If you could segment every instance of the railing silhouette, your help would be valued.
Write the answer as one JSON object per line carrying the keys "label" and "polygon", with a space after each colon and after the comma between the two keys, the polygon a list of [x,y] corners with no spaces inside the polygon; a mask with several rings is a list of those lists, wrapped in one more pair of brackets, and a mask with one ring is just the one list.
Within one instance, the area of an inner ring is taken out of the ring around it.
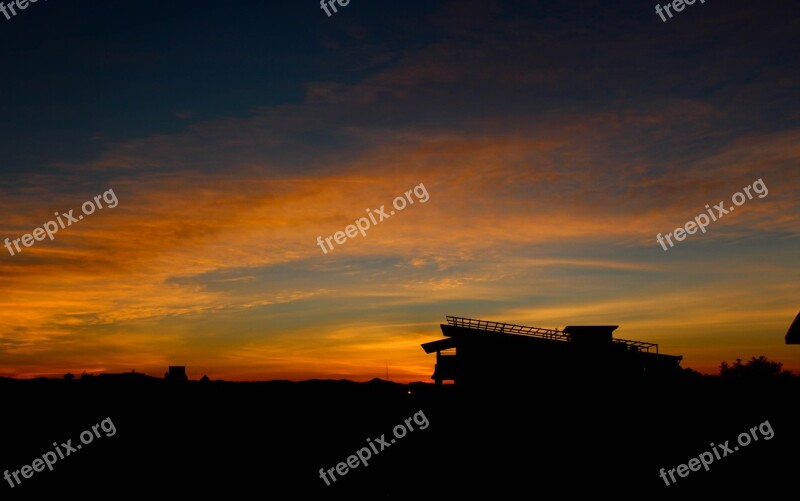
{"label": "railing silhouette", "polygon": [[[492,332],[517,334],[558,341],[571,342],[571,335],[557,329],[549,329],[490,321],[462,317],[446,316],[447,322],[451,326],[468,328],[482,330]],[[658,344],[645,342],[613,338],[612,343],[626,345],[626,349],[633,351],[649,352],[653,348],[655,353],[658,353]]]}

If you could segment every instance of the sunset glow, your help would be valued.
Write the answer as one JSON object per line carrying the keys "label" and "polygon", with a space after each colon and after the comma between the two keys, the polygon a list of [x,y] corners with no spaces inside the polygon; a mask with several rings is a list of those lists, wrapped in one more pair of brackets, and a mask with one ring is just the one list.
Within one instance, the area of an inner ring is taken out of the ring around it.
{"label": "sunset glow", "polygon": [[[186,365],[189,377],[234,380],[341,378],[363,381],[379,377],[401,382],[429,381],[435,361],[419,345],[440,337],[446,314],[552,328],[570,325],[620,325],[614,336],[658,343],[661,352],[685,356],[681,366],[716,374],[721,361],[765,355],[800,373],[800,352],[782,339],[798,310],[800,115],[781,104],[796,93],[796,77],[772,78],[771,65],[741,56],[724,62],[687,55],[680,85],[652,54],[674,60],[679,41],[663,41],[644,24],[625,39],[614,38],[612,25],[593,55],[577,51],[586,44],[563,41],[552,17],[513,19],[477,2],[454,17],[455,4],[431,12],[419,28],[426,36],[407,41],[402,20],[364,25],[352,20],[352,5],[334,15],[338,28],[316,29],[270,48],[266,37],[259,46],[270,65],[253,64],[249,47],[237,53],[231,72],[254,72],[248,85],[227,87],[222,55],[206,64],[218,69],[221,91],[173,103],[147,101],[149,90],[132,91],[142,113],[101,93],[84,106],[66,75],[63,89],[49,88],[45,111],[30,111],[30,140],[21,141],[5,162],[0,201],[0,238],[18,238],[63,212],[112,188],[120,201],[12,256],[3,248],[0,266],[0,376],[30,377],[134,370],[161,377],[169,365]],[[665,252],[654,236],[669,232],[760,177],[770,191]],[[138,65],[177,80],[181,68],[169,69],[171,51],[190,53],[176,34],[171,49],[112,45],[98,66],[98,89],[121,68]],[[422,182],[431,196],[323,255],[315,240],[331,235]],[[95,118],[72,136],[43,138],[37,114],[56,109],[61,100],[71,121],[89,120],[97,106],[110,106],[104,119]],[[81,50],[31,46],[21,77],[37,81],[37,66],[63,56],[68,64],[90,64]],[[391,29],[386,47],[369,45],[372,34]],[[14,20],[16,30],[45,8],[41,5]],[[46,99],[39,83],[17,99]],[[255,88],[275,84],[269,98]],[[316,71],[299,71],[300,64],[313,64]],[[316,23],[329,22],[323,14],[313,13]],[[571,18],[581,39],[580,20]]]}

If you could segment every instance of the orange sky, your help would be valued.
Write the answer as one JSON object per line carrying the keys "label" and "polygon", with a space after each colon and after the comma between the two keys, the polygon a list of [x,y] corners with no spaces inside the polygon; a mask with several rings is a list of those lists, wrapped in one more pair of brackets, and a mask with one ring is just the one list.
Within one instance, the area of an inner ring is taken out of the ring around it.
{"label": "orange sky", "polygon": [[[633,63],[619,58],[629,43],[613,39],[605,62],[620,71],[580,73],[556,57],[527,62],[538,46],[552,40],[552,51],[581,57],[556,34],[532,30],[538,22],[518,20],[506,36],[490,35],[473,42],[469,29],[483,16],[465,17],[441,29],[448,35],[399,49],[393,57],[369,59],[366,70],[346,78],[322,77],[297,81],[302,97],[269,104],[254,101],[248,112],[190,120],[175,130],[142,131],[106,143],[82,158],[54,155],[42,166],[14,172],[0,188],[0,238],[17,238],[98,194],[113,188],[120,205],[99,211],[15,256],[0,255],[0,375],[22,377],[135,370],[161,377],[169,365],[187,365],[190,377],[234,380],[332,378],[366,380],[388,374],[395,381],[428,381],[435,362],[419,345],[442,336],[438,326],[450,314],[544,327],[587,324],[618,324],[617,337],[659,343],[661,353],[684,355],[683,366],[714,374],[723,360],[764,355],[800,373],[800,348],[783,344],[783,336],[798,310],[798,212],[800,131],[792,108],[769,128],[752,126],[760,109],[784,113],[781,104],[763,97],[794,86],[765,70],[762,83],[737,82],[704,96],[674,91],[665,72],[650,95],[644,94]],[[654,238],[678,226],[760,178],[770,190],[664,253]],[[315,242],[328,236],[422,182],[430,196],[324,255]],[[707,66],[705,85],[749,69],[754,59],[741,58],[739,67]],[[623,99],[610,90],[618,80],[637,92]],[[533,42],[521,33],[540,33]],[[731,106],[742,97],[748,106]]]}
{"label": "orange sky", "polygon": [[[176,172],[134,181],[123,175],[69,197],[43,190],[4,199],[4,209],[19,214],[6,220],[5,235],[17,235],[38,225],[56,210],[72,208],[112,186],[120,205],[98,212],[15,256],[5,255],[0,263],[3,293],[1,313],[3,374],[24,377],[80,372],[135,370],[160,375],[168,364],[187,364],[190,375],[229,379],[338,377],[362,380],[384,375],[387,362],[392,380],[428,380],[434,362],[418,345],[441,335],[438,325],[447,313],[555,328],[571,324],[619,324],[618,337],[661,343],[661,352],[684,355],[684,366],[714,372],[721,361],[763,354],[800,370],[800,352],[781,343],[796,310],[797,285],[792,246],[774,235],[795,228],[797,178],[781,178],[792,151],[779,145],[800,144],[797,130],[778,137],[750,137],[705,161],[703,167],[677,179],[644,179],[639,189],[614,187],[609,179],[633,175],[634,165],[612,165],[591,151],[615,130],[604,129],[584,136],[583,145],[572,144],[569,119],[558,129],[507,132],[468,137],[427,134],[381,144],[352,162],[332,163],[314,178],[266,176],[253,166],[230,170],[225,175]],[[668,231],[697,214],[705,203],[724,199],[757,177],[763,178],[770,194],[713,223],[707,235],[698,234],[665,253],[654,241],[654,234]],[[325,255],[315,243],[316,236],[331,234],[422,182],[431,196],[425,204],[415,204]],[[607,173],[598,180],[591,169],[560,169],[551,156],[564,147]],[[129,145],[128,149],[152,148],[151,162],[176,145],[165,139]],[[201,129],[179,141],[188,152],[210,138]],[[772,158],[772,163],[753,169],[759,158]],[[121,154],[113,151],[100,165]]]}

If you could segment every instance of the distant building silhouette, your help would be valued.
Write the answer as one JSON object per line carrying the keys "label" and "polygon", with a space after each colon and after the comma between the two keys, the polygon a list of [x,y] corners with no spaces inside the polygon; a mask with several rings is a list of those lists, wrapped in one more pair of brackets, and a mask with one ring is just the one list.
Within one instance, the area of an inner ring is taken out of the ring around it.
{"label": "distant building silhouette", "polygon": [[619,326],[567,326],[563,331],[489,321],[447,316],[447,324],[440,324],[445,339],[421,344],[426,353],[436,352],[436,365],[432,378],[438,384],[451,379],[457,386],[490,383],[506,383],[543,377],[578,378],[583,381],[593,377],[614,376],[629,378],[645,375],[661,376],[681,373],[681,356],[658,354],[658,344],[612,338],[612,332]]}
{"label": "distant building silhouette", "polygon": [[799,312],[795,319],[791,325],[785,337],[785,344],[800,344],[800,314]]}
{"label": "distant building silhouette", "polygon": [[186,366],[169,366],[168,371],[165,375],[165,379],[171,381],[180,382],[184,382],[188,381],[186,373]]}

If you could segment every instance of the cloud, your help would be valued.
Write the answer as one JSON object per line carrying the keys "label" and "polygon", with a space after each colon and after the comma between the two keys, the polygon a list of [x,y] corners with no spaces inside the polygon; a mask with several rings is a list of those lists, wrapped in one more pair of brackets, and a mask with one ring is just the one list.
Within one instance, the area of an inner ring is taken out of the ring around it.
{"label": "cloud", "polygon": [[[798,233],[798,130],[780,123],[755,133],[745,117],[725,106],[737,91],[755,95],[759,87],[725,80],[748,72],[752,57],[704,68],[687,62],[688,75],[666,75],[655,62],[643,67],[626,61],[653,53],[656,40],[638,45],[625,38],[604,38],[602,48],[567,40],[554,24],[585,42],[592,34],[583,23],[572,28],[556,17],[518,22],[475,6],[452,26],[451,35],[400,53],[383,54],[364,76],[348,81],[305,81],[306,96],[299,102],[256,107],[246,116],[191,122],[180,132],[121,140],[87,162],[56,162],[48,173],[23,174],[14,188],[3,188],[1,234],[16,238],[109,187],[119,195],[119,207],[98,212],[19,255],[0,258],[0,361],[18,374],[40,374],[52,367],[158,368],[175,356],[234,378],[256,375],[368,377],[389,357],[402,377],[426,379],[432,365],[419,348],[450,308],[482,305],[504,317],[574,322],[603,312],[643,334],[680,314],[674,325],[709,332],[723,319],[702,296],[714,288],[697,286],[691,273],[718,268],[718,247],[743,241],[773,246],[785,252],[769,275],[776,285],[790,283],[792,241]],[[654,236],[671,230],[760,177],[770,189],[769,197],[755,200],[665,255]],[[431,199],[410,206],[325,255],[316,247],[316,236],[329,236],[423,182]],[[744,321],[743,306],[768,293],[768,315],[749,317],[773,323],[785,311],[779,300],[794,290],[739,278],[720,299],[726,314]],[[732,268],[747,262],[764,269],[763,255],[744,246]],[[673,86],[694,76],[699,90],[727,83],[715,92],[676,92]],[[678,277],[649,298],[640,295],[668,272]],[[764,97],[765,112],[775,112],[776,102]],[[485,15],[492,19],[485,30],[475,22]],[[785,81],[777,85],[786,93],[795,75]],[[485,36],[498,26],[505,35]]]}

